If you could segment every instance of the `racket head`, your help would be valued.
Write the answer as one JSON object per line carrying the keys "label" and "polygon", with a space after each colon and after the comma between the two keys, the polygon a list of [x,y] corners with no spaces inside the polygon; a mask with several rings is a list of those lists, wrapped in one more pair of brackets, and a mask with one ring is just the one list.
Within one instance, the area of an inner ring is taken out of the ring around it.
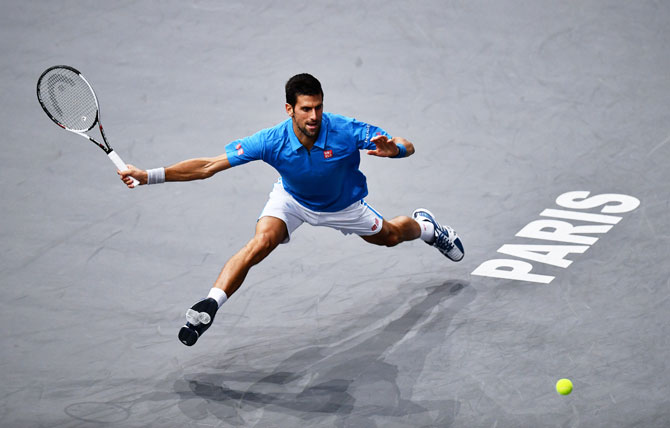
{"label": "racket head", "polygon": [[92,129],[99,119],[99,107],[97,98],[91,86],[79,71],[72,67],[64,65],[58,65],[49,68],[42,73],[38,80],[37,87],[37,97],[44,111],[56,124],[65,129],[75,132],[84,132]]}

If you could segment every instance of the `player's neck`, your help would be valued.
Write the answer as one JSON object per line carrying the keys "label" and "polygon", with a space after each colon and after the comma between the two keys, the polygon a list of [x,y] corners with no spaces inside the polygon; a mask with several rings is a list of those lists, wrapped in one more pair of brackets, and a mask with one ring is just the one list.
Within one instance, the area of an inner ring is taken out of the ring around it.
{"label": "player's neck", "polygon": [[293,130],[300,143],[308,150],[311,150],[315,143],[318,138],[318,134],[316,137],[310,137],[304,134],[298,127],[293,120]]}
{"label": "player's neck", "polygon": [[306,141],[304,140],[308,138],[306,136],[304,139],[300,139],[299,137],[299,140],[304,147],[309,151],[312,149],[315,143],[316,139],[310,139]]}

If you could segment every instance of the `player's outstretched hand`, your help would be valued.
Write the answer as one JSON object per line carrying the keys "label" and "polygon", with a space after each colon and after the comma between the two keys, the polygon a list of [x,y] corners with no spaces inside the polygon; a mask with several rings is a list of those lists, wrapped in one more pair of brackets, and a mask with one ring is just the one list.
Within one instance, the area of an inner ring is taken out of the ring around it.
{"label": "player's outstretched hand", "polygon": [[376,149],[367,151],[367,154],[382,157],[392,157],[398,154],[399,150],[395,142],[387,137],[383,135],[378,135],[369,140],[376,144]]}
{"label": "player's outstretched hand", "polygon": [[139,185],[143,185],[147,183],[147,172],[143,170],[139,169],[132,165],[128,164],[127,167],[128,169],[124,171],[117,171],[122,181],[130,188],[134,188],[135,186],[131,177],[139,181]]}

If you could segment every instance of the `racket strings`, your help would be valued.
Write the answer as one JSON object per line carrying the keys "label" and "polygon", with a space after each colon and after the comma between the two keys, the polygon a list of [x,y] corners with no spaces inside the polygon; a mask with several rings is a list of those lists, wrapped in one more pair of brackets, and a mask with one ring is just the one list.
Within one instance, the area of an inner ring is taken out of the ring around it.
{"label": "racket strings", "polygon": [[68,129],[81,132],[91,129],[94,125],[97,119],[98,108],[94,93],[86,81],[77,73],[68,69],[58,68],[52,70],[43,76],[39,83],[40,91],[40,100],[45,109],[59,124]]}

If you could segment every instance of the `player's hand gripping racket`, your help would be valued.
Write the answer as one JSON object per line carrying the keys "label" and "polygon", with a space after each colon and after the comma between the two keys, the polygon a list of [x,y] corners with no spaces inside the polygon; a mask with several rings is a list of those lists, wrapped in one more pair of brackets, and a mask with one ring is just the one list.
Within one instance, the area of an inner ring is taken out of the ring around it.
{"label": "player's hand gripping racket", "polygon": [[[91,86],[79,71],[69,66],[60,65],[49,68],[42,73],[37,84],[37,97],[45,113],[59,126],[90,140],[102,149],[108,156],[119,170],[123,171],[127,169],[126,165],[108,143],[101,123],[99,106],[97,98]],[[86,133],[94,127],[97,122],[104,145]],[[139,182],[133,178],[134,187],[138,186]]]}

